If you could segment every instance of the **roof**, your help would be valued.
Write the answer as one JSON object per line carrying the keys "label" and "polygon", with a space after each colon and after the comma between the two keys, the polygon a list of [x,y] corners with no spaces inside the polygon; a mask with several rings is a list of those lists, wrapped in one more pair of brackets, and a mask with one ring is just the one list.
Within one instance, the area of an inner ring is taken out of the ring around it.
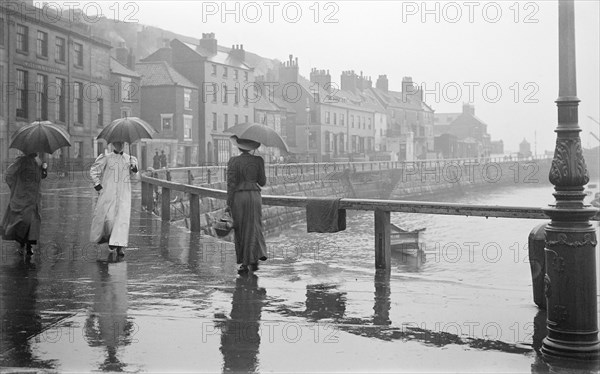
{"label": "roof", "polygon": [[223,51],[217,48],[217,53],[213,54],[198,45],[191,43],[184,42],[178,41],[210,62],[229,66],[240,69],[251,70],[252,68],[243,62],[237,59],[232,57],[229,53]]}
{"label": "roof", "polygon": [[118,60],[113,57],[111,57],[110,64],[110,69],[111,73],[130,77],[135,77],[139,78],[142,76],[137,72],[132,70],[127,67],[119,62]]}
{"label": "roof", "polygon": [[180,86],[194,89],[198,89],[198,87],[174,69],[166,61],[158,61],[154,62],[141,62],[136,64],[136,70],[142,75],[141,86]]}
{"label": "roof", "polygon": [[419,111],[426,110],[431,110],[428,105],[425,109],[421,100],[414,95],[406,94],[396,91],[384,91],[380,89],[371,87],[369,89],[379,100],[382,105],[387,108],[390,107]]}

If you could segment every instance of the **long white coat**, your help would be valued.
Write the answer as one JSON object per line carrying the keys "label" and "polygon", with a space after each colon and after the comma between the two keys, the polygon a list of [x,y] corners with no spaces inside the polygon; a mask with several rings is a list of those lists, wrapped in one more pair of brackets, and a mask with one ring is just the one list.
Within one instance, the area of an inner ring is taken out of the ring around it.
{"label": "long white coat", "polygon": [[137,165],[137,160],[133,155],[112,153],[100,155],[90,169],[90,175],[95,186],[102,185],[92,221],[90,235],[90,241],[97,243],[103,243],[108,242],[109,245],[127,247],[130,223],[131,201],[131,178],[136,175],[130,171],[130,165]]}

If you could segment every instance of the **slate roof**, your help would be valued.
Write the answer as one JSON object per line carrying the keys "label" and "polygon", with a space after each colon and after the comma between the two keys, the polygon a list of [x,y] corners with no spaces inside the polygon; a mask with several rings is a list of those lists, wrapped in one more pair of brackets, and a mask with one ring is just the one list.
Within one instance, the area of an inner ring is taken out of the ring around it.
{"label": "slate roof", "polygon": [[113,57],[111,57],[110,64],[110,69],[111,73],[129,77],[134,77],[139,78],[142,76],[137,72],[132,70],[127,67],[119,62],[118,60]]}
{"label": "slate roof", "polygon": [[217,48],[217,53],[213,54],[198,45],[192,43],[180,42],[210,62],[226,65],[236,68],[248,70],[251,70],[252,68],[243,62],[237,59],[232,57],[229,53]]}
{"label": "slate roof", "polygon": [[198,87],[174,69],[166,61],[159,61],[155,62],[141,62],[136,64],[136,70],[142,75],[141,84],[143,86],[173,86],[175,85],[194,89],[198,89]]}

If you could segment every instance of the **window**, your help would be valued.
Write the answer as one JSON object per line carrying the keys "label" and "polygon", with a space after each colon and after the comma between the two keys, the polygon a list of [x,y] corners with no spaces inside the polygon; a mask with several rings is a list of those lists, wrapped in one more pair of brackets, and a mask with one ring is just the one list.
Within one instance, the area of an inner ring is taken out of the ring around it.
{"label": "window", "polygon": [[28,52],[28,27],[23,25],[18,24],[17,26],[16,35],[16,47],[17,51],[24,52]]}
{"label": "window", "polygon": [[4,46],[5,42],[4,40],[5,38],[4,24],[5,26],[4,18],[0,18],[0,46]]}
{"label": "window", "polygon": [[80,82],[75,82],[73,87],[74,87],[73,94],[74,92],[74,120],[76,124],[83,124],[83,86]]}
{"label": "window", "polygon": [[244,71],[244,80],[247,81],[248,81],[248,72],[246,71]]}
{"label": "window", "polygon": [[21,70],[17,70],[17,82],[16,86],[17,91],[16,110],[16,117],[27,118],[28,116],[28,72]]}
{"label": "window", "polygon": [[77,158],[82,159],[83,157],[83,142],[79,141],[75,141],[72,150],[73,148],[73,158]]}
{"label": "window", "polygon": [[227,78],[228,76],[228,68],[226,67],[224,67],[223,74],[223,78]]}
{"label": "window", "polygon": [[65,80],[60,78],[56,78],[56,92],[55,103],[56,107],[55,108],[56,120],[61,122],[65,122],[66,118],[65,99],[66,96],[64,94]]}
{"label": "window", "polygon": [[234,79],[237,80],[238,80],[239,76],[239,72],[236,68],[234,71]]}
{"label": "window", "polygon": [[234,117],[234,125],[237,125],[239,122],[239,115],[236,114]]}
{"label": "window", "polygon": [[245,88],[244,91],[244,103],[245,101],[244,105],[247,106],[248,106],[249,100],[249,93],[248,88]]}
{"label": "window", "polygon": [[245,114],[245,123],[246,123],[250,122],[247,120],[249,119],[247,114],[246,116]]}
{"label": "window", "polygon": [[163,131],[172,131],[173,129],[172,123],[173,115],[171,114],[161,114],[161,126]]}
{"label": "window", "polygon": [[48,78],[46,75],[38,74],[36,84],[36,119],[41,120],[48,120],[48,103],[47,94]]}
{"label": "window", "polygon": [[328,112],[325,112],[325,123],[328,124],[330,123],[330,112],[326,111]]}
{"label": "window", "polygon": [[58,62],[65,62],[66,53],[65,52],[66,42],[65,44],[65,39],[61,37],[56,37],[55,46],[55,60]]}
{"label": "window", "polygon": [[104,103],[102,98],[98,98],[97,101],[97,125],[98,127],[102,127],[104,124]]}
{"label": "window", "polygon": [[237,105],[239,104],[239,87],[235,87],[234,98],[234,104]]}
{"label": "window", "polygon": [[128,77],[121,77],[121,101],[124,102],[132,102],[133,100],[134,88],[130,78]]}
{"label": "window", "polygon": [[224,130],[227,130],[228,128],[228,114],[224,114],[223,116],[224,124]]}
{"label": "window", "polygon": [[350,115],[350,123],[352,128],[354,128],[354,115]]}
{"label": "window", "polygon": [[217,75],[217,66],[216,64],[212,64],[212,75],[215,76]]}
{"label": "window", "polygon": [[333,125],[336,125],[337,123],[337,113],[333,113]]}
{"label": "window", "polygon": [[184,136],[184,140],[192,140],[192,120],[194,118],[190,115],[184,115],[183,117],[183,121],[184,129],[183,127]]}
{"label": "window", "polygon": [[126,118],[131,116],[131,108],[127,107],[122,107],[121,110],[121,118]]}
{"label": "window", "polygon": [[343,126],[345,125],[344,120],[345,120],[344,115],[345,114],[341,114],[340,117],[340,125]]}
{"label": "window", "polygon": [[[4,89],[0,89],[0,116],[3,116],[4,114],[4,105],[3,105],[5,97],[4,94]],[[4,66],[0,65],[0,87],[4,87]]]}
{"label": "window", "polygon": [[216,131],[217,129],[217,113],[213,112],[212,115],[213,119],[212,117],[212,129]]}
{"label": "window", "polygon": [[212,84],[213,88],[213,103],[216,103],[217,101],[217,93],[218,95],[217,90],[218,90],[217,85],[218,84],[214,83]]}
{"label": "window", "polygon": [[184,89],[184,108],[187,109],[191,109],[191,89]]}
{"label": "window", "polygon": [[368,121],[368,129],[371,129],[372,125],[372,120],[369,116]]}
{"label": "window", "polygon": [[74,43],[74,62],[75,66],[79,67],[83,67],[83,45],[78,43]]}
{"label": "window", "polygon": [[42,31],[38,31],[37,34],[37,42],[36,46],[37,56],[40,57],[47,58],[48,56],[48,35],[47,33]]}
{"label": "window", "polygon": [[226,104],[228,103],[227,94],[227,85],[223,85],[223,103]]}

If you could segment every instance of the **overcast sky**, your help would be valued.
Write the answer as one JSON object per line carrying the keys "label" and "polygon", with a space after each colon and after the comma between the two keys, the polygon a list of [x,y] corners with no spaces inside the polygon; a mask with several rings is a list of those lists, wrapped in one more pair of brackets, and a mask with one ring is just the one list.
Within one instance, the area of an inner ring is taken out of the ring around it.
{"label": "overcast sky", "polygon": [[[451,2],[393,1],[277,2],[226,2],[227,14],[221,1],[150,1],[113,1],[101,2],[105,17],[122,21],[137,21],[187,35],[200,38],[202,33],[213,32],[221,45],[243,44],[245,49],[266,57],[285,60],[290,53],[298,57],[301,74],[308,77],[311,68],[329,69],[334,82],[339,83],[341,71],[354,70],[372,77],[374,84],[379,74],[387,74],[391,89],[400,91],[402,76],[410,76],[426,90],[425,99],[437,112],[460,112],[464,101],[475,105],[476,114],[486,123],[493,140],[504,139],[506,150],[518,150],[518,145],[525,137],[534,146],[534,137],[537,132],[537,153],[555,148],[556,106],[554,102],[558,96],[558,1],[461,1]],[[577,70],[580,124],[583,130],[581,134],[584,148],[599,144],[588,132],[600,133],[600,127],[587,116],[600,120],[599,106],[600,98],[599,87],[600,3],[596,0],[576,1]]]}

